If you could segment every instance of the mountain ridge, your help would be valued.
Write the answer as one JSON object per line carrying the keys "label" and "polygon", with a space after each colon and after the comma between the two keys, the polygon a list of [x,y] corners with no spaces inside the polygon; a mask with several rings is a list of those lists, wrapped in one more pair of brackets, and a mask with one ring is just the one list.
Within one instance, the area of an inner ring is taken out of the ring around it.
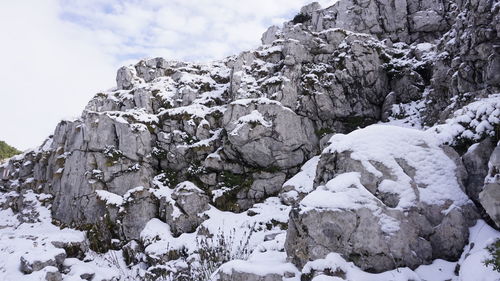
{"label": "mountain ridge", "polygon": [[[0,167],[2,217],[16,217],[1,224],[21,238],[15,229],[32,226],[41,230],[33,240],[52,242],[46,248],[21,246],[13,255],[21,264],[22,273],[9,268],[10,278],[37,277],[117,280],[112,271],[129,274],[121,280],[210,280],[250,280],[331,280],[364,278],[381,280],[394,273],[401,280],[420,280],[439,269],[446,271],[448,279],[464,280],[482,262],[468,258],[468,254],[487,255],[484,249],[472,249],[471,243],[483,245],[500,236],[493,228],[500,227],[497,135],[500,111],[499,3],[492,1],[468,1],[342,0],[323,10],[316,2],[302,8],[298,16],[280,27],[271,27],[262,35],[262,47],[206,64],[169,61],[162,58],[147,59],[118,69],[115,88],[95,95],[78,119],[59,122],[53,135],[39,148],[14,157]],[[57,234],[55,225],[62,227],[70,238],[62,239],[41,231],[47,229]],[[109,255],[117,255],[115,264],[99,265]],[[495,272],[483,265],[484,278],[495,278]],[[49,252],[42,258],[32,257],[38,251]],[[457,276],[453,268],[462,265]],[[442,258],[443,265],[433,265]]]}

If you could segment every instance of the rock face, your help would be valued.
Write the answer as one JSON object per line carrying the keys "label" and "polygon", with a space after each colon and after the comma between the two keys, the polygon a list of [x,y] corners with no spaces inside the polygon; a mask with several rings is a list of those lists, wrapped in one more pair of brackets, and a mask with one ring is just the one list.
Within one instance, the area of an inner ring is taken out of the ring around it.
{"label": "rock face", "polygon": [[476,214],[474,206],[465,194],[456,174],[459,168],[433,140],[423,132],[394,127],[374,125],[345,135],[336,134],[330,141],[330,146],[324,150],[318,163],[315,181],[315,190],[308,194],[290,214],[286,245],[287,254],[297,266],[302,267],[308,261],[326,257],[327,253],[338,252],[368,272],[380,272],[399,267],[407,266],[413,268],[437,258],[458,259],[468,239],[467,229],[472,225]]}
{"label": "rock face", "polygon": [[500,164],[500,148],[498,145],[493,151],[489,159],[488,166],[489,167],[488,174],[485,179],[485,183],[484,186],[479,194],[479,202],[486,212],[488,216],[492,219],[495,225],[500,228]]}
{"label": "rock face", "polygon": [[466,185],[466,191],[469,197],[473,200],[477,202],[479,199],[479,194],[483,188],[485,179],[488,174],[488,164],[490,156],[495,148],[493,141],[489,138],[487,138],[473,147],[466,153],[462,157],[463,162],[468,173],[468,177]]}
{"label": "rock face", "polygon": [[162,198],[160,208],[160,217],[163,217],[166,222],[170,225],[172,231],[175,235],[179,235],[183,233],[193,233],[196,229],[204,220],[201,214],[209,209],[209,198],[205,195],[203,191],[190,182],[182,182],[173,191],[170,197],[174,201],[167,201],[168,197]]}
{"label": "rock face", "polygon": [[[95,95],[78,119],[60,121],[52,135],[39,148],[14,157],[0,165],[0,211],[10,210],[20,223],[34,224],[40,221],[39,202],[50,208],[52,221],[60,227],[72,227],[86,231],[90,249],[100,252],[122,247],[130,264],[143,263],[151,267],[151,276],[160,276],[182,264],[194,263],[191,255],[203,255],[185,245],[201,243],[196,238],[219,235],[206,223],[208,219],[224,225],[217,217],[222,213],[233,221],[242,217],[253,222],[252,231],[282,231],[256,235],[265,240],[268,253],[279,252],[279,265],[286,264],[286,270],[264,274],[241,270],[220,271],[219,280],[281,280],[299,272],[309,262],[337,253],[366,271],[379,272],[399,267],[415,268],[438,258],[456,261],[468,241],[468,228],[478,216],[473,202],[500,227],[499,148],[494,149],[500,123],[500,3],[488,0],[453,1],[417,0],[341,0],[323,10],[316,2],[306,6],[291,20],[278,27],[270,27],[262,36],[262,47],[207,64],[168,61],[162,58],[147,59],[118,69],[115,88]],[[67,257],[83,258],[86,244],[61,241],[52,245],[66,250]],[[61,262],[53,259],[31,260],[24,258],[23,267],[26,273],[41,267],[61,267]],[[274,203],[272,219],[254,210]],[[380,121],[414,129],[372,126]],[[289,216],[286,244],[283,236]]]}

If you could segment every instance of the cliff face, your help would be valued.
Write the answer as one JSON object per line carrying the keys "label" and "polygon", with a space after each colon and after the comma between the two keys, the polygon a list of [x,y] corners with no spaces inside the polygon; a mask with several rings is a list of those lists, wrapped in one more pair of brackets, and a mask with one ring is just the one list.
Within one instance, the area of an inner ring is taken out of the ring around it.
{"label": "cliff face", "polygon": [[[196,273],[213,271],[231,259],[248,259],[223,265],[213,277],[219,280],[281,280],[288,277],[306,280],[339,268],[338,277],[353,281],[345,259],[365,271],[381,272],[400,267],[416,268],[439,258],[465,263],[463,251],[468,242],[470,228],[480,216],[498,226],[499,203],[494,151],[500,114],[500,4],[493,0],[468,1],[342,0],[324,10],[314,3],[304,7],[294,19],[280,27],[271,27],[263,34],[261,47],[206,65],[152,58],[118,70],[115,89],[94,95],[79,119],[62,121],[43,145],[0,166],[3,211],[16,212],[20,224],[44,223],[84,230],[88,236],[66,243],[53,243],[55,248],[65,248],[65,255],[82,257],[89,247],[96,251],[120,250],[132,267],[140,270],[143,278],[167,277],[176,280],[205,280]],[[55,276],[66,276],[83,261],[58,259],[39,267]],[[217,259],[207,271],[207,249],[214,249],[216,243],[230,253],[212,252],[208,256]],[[234,254],[233,245],[245,240],[245,249],[253,255]],[[415,271],[402,280],[420,280]],[[24,256],[24,268],[34,268]],[[92,279],[105,275],[94,270]],[[241,233],[231,232],[231,227],[243,229]],[[60,270],[50,271],[46,266],[58,266]],[[266,259],[276,266],[259,264]],[[489,184],[483,191],[483,183],[486,176]]]}

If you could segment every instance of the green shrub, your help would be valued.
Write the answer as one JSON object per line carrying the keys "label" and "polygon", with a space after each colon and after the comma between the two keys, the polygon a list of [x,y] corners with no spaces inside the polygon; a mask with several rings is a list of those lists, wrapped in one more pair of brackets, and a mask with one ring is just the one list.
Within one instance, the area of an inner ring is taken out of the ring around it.
{"label": "green shrub", "polygon": [[491,258],[484,260],[484,264],[487,266],[492,266],[494,270],[500,272],[500,239],[495,239],[497,240],[488,246],[486,248],[491,255]]}
{"label": "green shrub", "polygon": [[21,153],[21,151],[20,151],[4,142],[5,141],[0,141],[0,160],[6,159]]}

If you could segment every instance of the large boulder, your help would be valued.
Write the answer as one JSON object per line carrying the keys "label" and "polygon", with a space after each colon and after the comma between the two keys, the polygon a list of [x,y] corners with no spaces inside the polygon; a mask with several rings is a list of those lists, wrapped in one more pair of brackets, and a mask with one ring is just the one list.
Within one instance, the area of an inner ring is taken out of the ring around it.
{"label": "large boulder", "polygon": [[55,248],[45,248],[37,251],[31,252],[21,256],[20,260],[21,262],[20,269],[23,273],[28,274],[37,271],[41,270],[46,267],[52,266],[61,268],[63,262],[66,257],[66,253],[63,249]]}
{"label": "large boulder", "polygon": [[286,262],[286,256],[284,252],[271,251],[266,252],[255,252],[246,260],[232,260],[222,265],[213,276],[215,281],[279,281],[298,278],[300,274],[293,264]]}
{"label": "large boulder", "polygon": [[293,263],[301,268],[307,261],[322,258],[332,252],[337,252],[366,271],[379,272],[406,266],[413,268],[437,258],[457,260],[468,240],[468,229],[476,216],[474,205],[463,191],[458,175],[461,167],[457,167],[458,162],[448,156],[431,134],[421,131],[389,126],[374,125],[345,135],[336,135],[330,139],[331,144],[323,151],[318,164],[314,184],[315,190],[306,195],[291,212],[286,244],[286,250]]}
{"label": "large boulder", "polygon": [[168,223],[173,234],[177,236],[183,233],[192,233],[207,218],[202,214],[209,209],[209,197],[193,183],[188,181],[180,183],[172,190],[165,191],[160,197],[160,217]]}
{"label": "large boulder", "polygon": [[313,123],[308,119],[298,115],[290,109],[275,101],[264,98],[240,100],[230,104],[224,115],[223,123],[228,136],[228,143],[224,150],[231,160],[242,161],[252,166],[264,168],[273,168],[286,169],[300,165],[317,152],[318,140],[314,132]]}
{"label": "large boulder", "polygon": [[462,157],[463,162],[468,174],[468,176],[465,187],[466,187],[466,192],[469,197],[476,202],[479,200],[479,194],[482,190],[484,185],[484,180],[488,173],[488,165],[489,159],[492,153],[495,148],[494,144],[491,138],[487,138],[482,141],[470,147],[466,153]]}
{"label": "large boulder", "polygon": [[493,222],[496,227],[500,228],[500,146],[497,146],[493,151],[489,159],[488,166],[489,168],[488,173],[485,179],[485,184],[482,190],[479,194],[479,202],[484,209],[486,213]]}

